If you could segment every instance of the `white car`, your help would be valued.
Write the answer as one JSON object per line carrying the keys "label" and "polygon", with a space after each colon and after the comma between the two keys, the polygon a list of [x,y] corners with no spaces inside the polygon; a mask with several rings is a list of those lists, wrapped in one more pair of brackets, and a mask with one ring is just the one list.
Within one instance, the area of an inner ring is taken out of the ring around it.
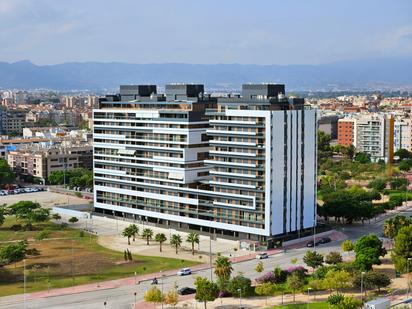
{"label": "white car", "polygon": [[256,255],[256,259],[265,259],[269,257],[267,253],[265,252],[261,253],[260,253]]}
{"label": "white car", "polygon": [[181,276],[190,275],[192,272],[190,268],[184,268],[180,270],[177,273],[177,275]]}

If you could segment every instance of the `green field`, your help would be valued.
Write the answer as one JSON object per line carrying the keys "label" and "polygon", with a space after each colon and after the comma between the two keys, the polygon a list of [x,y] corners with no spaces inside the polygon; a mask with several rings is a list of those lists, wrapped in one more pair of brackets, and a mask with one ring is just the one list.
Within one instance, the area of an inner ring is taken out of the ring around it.
{"label": "green field", "polygon": [[[57,288],[133,276],[135,271],[138,275],[192,266],[199,263],[178,259],[133,255],[133,261],[125,263],[123,253],[107,249],[99,245],[96,237],[85,234],[81,238],[78,230],[67,228],[61,229],[59,225],[51,223],[45,223],[34,227],[35,231],[18,232],[10,231],[9,227],[17,222],[12,218],[8,218],[6,224],[0,228],[0,241],[9,240],[19,240],[33,237],[42,228],[46,228],[51,231],[48,237],[61,239],[56,239],[36,241],[30,241],[29,248],[36,248],[41,253],[37,256],[28,256],[26,260],[27,292],[45,290],[49,288]],[[23,261],[0,268],[0,296],[23,293]],[[0,243],[0,247],[6,244]]]}
{"label": "green field", "polygon": [[271,307],[271,308],[275,308],[294,309],[326,309],[330,308],[327,302],[317,302],[315,303],[303,304],[293,304],[278,306]]}

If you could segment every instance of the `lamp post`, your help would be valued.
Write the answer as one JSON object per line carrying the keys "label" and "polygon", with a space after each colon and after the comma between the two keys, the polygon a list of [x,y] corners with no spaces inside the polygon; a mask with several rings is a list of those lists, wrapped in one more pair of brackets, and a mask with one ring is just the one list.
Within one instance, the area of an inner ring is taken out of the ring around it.
{"label": "lamp post", "polygon": [[241,291],[240,287],[237,291],[239,292],[239,308],[242,308],[242,301],[241,303],[242,300],[241,295]]}
{"label": "lamp post", "polygon": [[406,279],[407,283],[407,299],[409,298],[410,286],[410,282],[409,277],[410,279],[409,272],[409,264],[412,259],[410,256],[408,259],[407,257],[407,281]]}
{"label": "lamp post", "polygon": [[24,287],[24,308],[26,308],[26,261],[24,258],[23,263],[23,267],[24,265],[23,271]]}
{"label": "lamp post", "polygon": [[163,275],[162,270],[160,271],[161,277],[161,308],[163,309]]}
{"label": "lamp post", "polygon": [[137,277],[137,272],[134,272],[135,286],[137,284],[137,280],[136,275]]}
{"label": "lamp post", "polygon": [[361,299],[363,302],[363,281],[365,272],[361,272]]}
{"label": "lamp post", "polygon": [[310,296],[310,292],[311,288],[309,286],[307,291],[309,292],[307,292],[308,296],[308,299],[307,308],[309,308]]}
{"label": "lamp post", "polygon": [[313,246],[315,252],[316,250],[316,219],[314,218],[313,233]]}
{"label": "lamp post", "polygon": [[105,300],[104,302],[103,305],[104,303],[104,308],[106,309],[107,302]]}
{"label": "lamp post", "polygon": [[135,291],[134,293],[134,308],[136,305],[136,297],[137,293]]}

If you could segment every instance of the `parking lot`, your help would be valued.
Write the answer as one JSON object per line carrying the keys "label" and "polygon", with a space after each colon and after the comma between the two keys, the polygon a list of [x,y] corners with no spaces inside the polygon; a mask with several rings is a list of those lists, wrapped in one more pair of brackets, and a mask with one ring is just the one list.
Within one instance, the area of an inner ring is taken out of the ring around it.
{"label": "parking lot", "polygon": [[46,190],[46,191],[31,192],[27,192],[18,194],[14,194],[4,195],[0,196],[0,205],[5,204],[9,205],[16,203],[20,201],[26,200],[40,203],[44,207],[52,207],[60,205],[73,204],[83,204],[89,202],[85,199],[81,198],[71,195],[61,194],[63,193],[50,192]]}

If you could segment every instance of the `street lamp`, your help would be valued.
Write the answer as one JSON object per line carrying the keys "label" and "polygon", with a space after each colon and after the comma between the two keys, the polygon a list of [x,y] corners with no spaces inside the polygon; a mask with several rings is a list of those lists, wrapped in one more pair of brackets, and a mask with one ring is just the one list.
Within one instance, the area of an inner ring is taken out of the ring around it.
{"label": "street lamp", "polygon": [[26,261],[24,258],[23,263],[23,267],[24,265],[23,271],[24,287],[24,308],[26,308]]}
{"label": "street lamp", "polygon": [[361,299],[363,302],[363,281],[365,273],[366,272],[361,272]]}
{"label": "street lamp", "polygon": [[241,289],[240,288],[237,290],[239,294],[239,308],[242,308],[241,295]]}
{"label": "street lamp", "polygon": [[104,303],[104,308],[106,309],[107,302],[105,300],[104,302],[103,305]]}
{"label": "street lamp", "polygon": [[137,293],[135,291],[134,293],[134,308],[136,305],[136,297]]}
{"label": "street lamp", "polygon": [[410,288],[409,271],[409,264],[412,259],[410,256],[408,259],[407,257],[407,281],[406,279],[407,283],[407,300],[409,297]]}
{"label": "street lamp", "polygon": [[310,296],[310,292],[311,288],[309,286],[307,291],[309,292],[307,292],[308,296],[308,299],[307,308],[309,308]]}
{"label": "street lamp", "polygon": [[162,272],[162,270],[160,271],[161,277],[161,308],[163,309],[163,276],[164,276]]}

